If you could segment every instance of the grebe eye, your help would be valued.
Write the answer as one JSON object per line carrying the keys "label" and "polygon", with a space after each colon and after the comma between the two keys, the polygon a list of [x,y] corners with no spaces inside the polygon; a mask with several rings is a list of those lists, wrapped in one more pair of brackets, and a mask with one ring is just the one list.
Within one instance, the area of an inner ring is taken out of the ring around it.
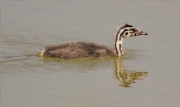
{"label": "grebe eye", "polygon": [[128,35],[128,32],[126,32],[125,35]]}

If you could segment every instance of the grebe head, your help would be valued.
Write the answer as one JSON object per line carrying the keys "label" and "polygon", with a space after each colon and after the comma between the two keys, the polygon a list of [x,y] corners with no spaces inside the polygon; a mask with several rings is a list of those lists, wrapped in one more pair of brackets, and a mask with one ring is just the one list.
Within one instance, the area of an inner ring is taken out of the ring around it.
{"label": "grebe head", "polygon": [[123,38],[132,37],[141,35],[145,35],[149,34],[140,30],[140,29],[126,23],[120,25],[118,31],[119,29],[119,32]]}
{"label": "grebe head", "polygon": [[125,53],[124,49],[123,48],[123,44],[122,46],[123,42],[123,39],[128,37],[132,37],[142,35],[147,35],[148,33],[142,31],[138,28],[134,27],[133,26],[126,23],[124,23],[119,26],[117,28],[115,32],[114,47],[115,45],[115,54],[116,56],[120,56]]}

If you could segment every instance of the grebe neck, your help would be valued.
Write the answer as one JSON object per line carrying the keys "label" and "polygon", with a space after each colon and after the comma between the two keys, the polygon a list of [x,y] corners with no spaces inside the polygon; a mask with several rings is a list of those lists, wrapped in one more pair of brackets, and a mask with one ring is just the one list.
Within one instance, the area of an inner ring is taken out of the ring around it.
{"label": "grebe neck", "polygon": [[124,38],[122,36],[123,32],[120,31],[122,30],[118,31],[117,31],[115,35],[115,39],[114,43],[115,49],[115,54],[116,56],[120,56],[125,53],[123,47],[123,40]]}

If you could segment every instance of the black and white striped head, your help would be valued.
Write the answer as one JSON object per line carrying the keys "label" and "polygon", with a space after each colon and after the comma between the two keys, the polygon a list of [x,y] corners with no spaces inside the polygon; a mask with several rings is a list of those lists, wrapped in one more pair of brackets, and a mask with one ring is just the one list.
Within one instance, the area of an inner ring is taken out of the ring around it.
{"label": "black and white striped head", "polygon": [[124,38],[137,36],[141,35],[145,35],[149,34],[140,30],[140,29],[126,23],[122,24],[118,27],[116,31],[116,35],[118,35]]}

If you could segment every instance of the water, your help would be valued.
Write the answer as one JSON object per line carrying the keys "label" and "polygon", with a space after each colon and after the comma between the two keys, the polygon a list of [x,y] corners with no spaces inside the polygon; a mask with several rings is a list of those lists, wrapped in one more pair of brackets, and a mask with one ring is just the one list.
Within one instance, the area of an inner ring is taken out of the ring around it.
{"label": "water", "polygon": [[[80,107],[114,107],[118,106],[131,107],[147,107],[151,106],[156,107],[162,107],[167,106],[176,107],[180,107],[179,100],[180,96],[179,89],[179,1],[91,1],[58,1],[42,0],[44,1],[1,0],[0,3],[1,8],[0,51],[0,104],[2,107],[7,106],[11,107],[16,106],[36,106]],[[150,34],[142,37],[127,38],[124,42],[124,46],[126,50],[126,54],[121,58],[80,59],[68,60],[61,60],[48,58],[44,59],[35,56],[48,44],[58,44],[75,41],[89,41],[109,46],[113,46],[113,34],[116,27],[124,21],[135,26]]]}

